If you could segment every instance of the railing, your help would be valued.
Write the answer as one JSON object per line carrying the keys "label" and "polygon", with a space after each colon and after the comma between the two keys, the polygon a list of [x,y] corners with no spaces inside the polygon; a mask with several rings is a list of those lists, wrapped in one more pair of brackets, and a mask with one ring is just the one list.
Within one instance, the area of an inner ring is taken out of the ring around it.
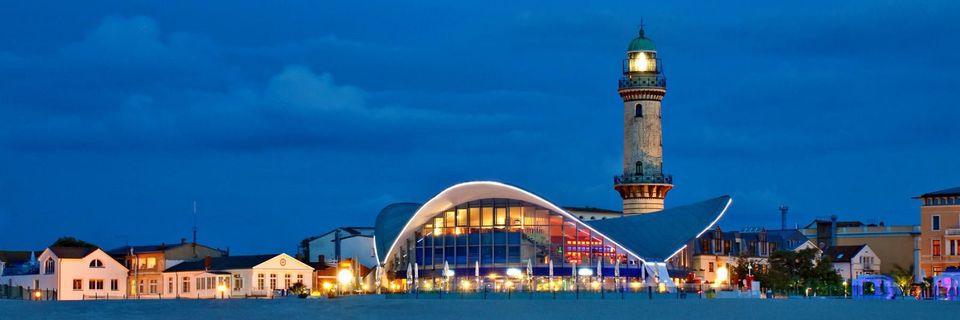
{"label": "railing", "polygon": [[945,235],[950,236],[960,236],[960,228],[949,228],[945,230]]}
{"label": "railing", "polygon": [[648,183],[652,183],[673,184],[672,175],[658,175],[654,176],[640,175],[618,175],[614,177],[614,184],[625,184]]}
{"label": "railing", "polygon": [[642,87],[666,87],[666,80],[664,76],[660,75],[651,75],[649,76],[641,76],[623,77],[619,79],[618,84],[619,88]]}

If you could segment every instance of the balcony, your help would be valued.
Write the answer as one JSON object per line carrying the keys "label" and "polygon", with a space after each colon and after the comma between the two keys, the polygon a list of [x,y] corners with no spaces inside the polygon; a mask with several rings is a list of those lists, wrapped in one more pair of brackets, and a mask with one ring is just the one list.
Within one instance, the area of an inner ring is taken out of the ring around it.
{"label": "balcony", "polygon": [[947,236],[960,236],[960,228],[949,228],[944,230],[944,234]]}
{"label": "balcony", "polygon": [[614,184],[672,184],[672,175],[619,175],[614,177]]}

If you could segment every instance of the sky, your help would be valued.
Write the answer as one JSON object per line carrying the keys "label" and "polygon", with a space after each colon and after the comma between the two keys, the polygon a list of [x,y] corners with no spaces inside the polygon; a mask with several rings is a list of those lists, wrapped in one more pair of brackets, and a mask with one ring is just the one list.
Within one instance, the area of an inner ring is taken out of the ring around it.
{"label": "sky", "polygon": [[616,91],[626,47],[644,20],[647,36],[655,40],[669,85],[663,108],[664,171],[675,176],[667,207],[727,194],[735,200],[719,225],[728,231],[749,227],[779,228],[779,205],[789,205],[788,225],[804,225],[813,219],[837,215],[840,219],[889,224],[919,224],[919,203],[913,196],[960,185],[960,110],[958,100],[960,1],[810,1],[797,5],[781,2],[593,1],[511,2],[465,1],[237,1],[26,1],[5,3],[0,19],[0,249],[39,250],[61,236],[75,236],[109,249],[126,244],[172,243],[191,236],[193,200],[197,202],[199,242],[244,254],[296,251],[298,240],[341,226],[372,226],[378,210],[393,202],[423,202],[450,185],[470,180],[495,180],[519,186],[560,205],[622,208],[611,181],[622,169],[622,103]]}

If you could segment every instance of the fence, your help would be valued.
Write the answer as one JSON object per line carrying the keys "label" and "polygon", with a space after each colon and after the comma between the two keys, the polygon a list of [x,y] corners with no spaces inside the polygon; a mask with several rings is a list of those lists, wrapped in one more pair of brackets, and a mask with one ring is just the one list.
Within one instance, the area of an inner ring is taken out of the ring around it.
{"label": "fence", "polygon": [[57,300],[57,294],[56,290],[47,289],[41,290],[35,290],[29,287],[6,285],[0,285],[0,299],[30,300]]}

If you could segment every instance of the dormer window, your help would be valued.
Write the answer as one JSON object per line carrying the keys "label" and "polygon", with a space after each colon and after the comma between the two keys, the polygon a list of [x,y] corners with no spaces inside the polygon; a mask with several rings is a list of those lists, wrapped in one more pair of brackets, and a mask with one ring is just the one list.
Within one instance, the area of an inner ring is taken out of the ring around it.
{"label": "dormer window", "polygon": [[97,259],[95,259],[91,261],[89,265],[90,268],[103,268],[104,266],[101,260]]}

